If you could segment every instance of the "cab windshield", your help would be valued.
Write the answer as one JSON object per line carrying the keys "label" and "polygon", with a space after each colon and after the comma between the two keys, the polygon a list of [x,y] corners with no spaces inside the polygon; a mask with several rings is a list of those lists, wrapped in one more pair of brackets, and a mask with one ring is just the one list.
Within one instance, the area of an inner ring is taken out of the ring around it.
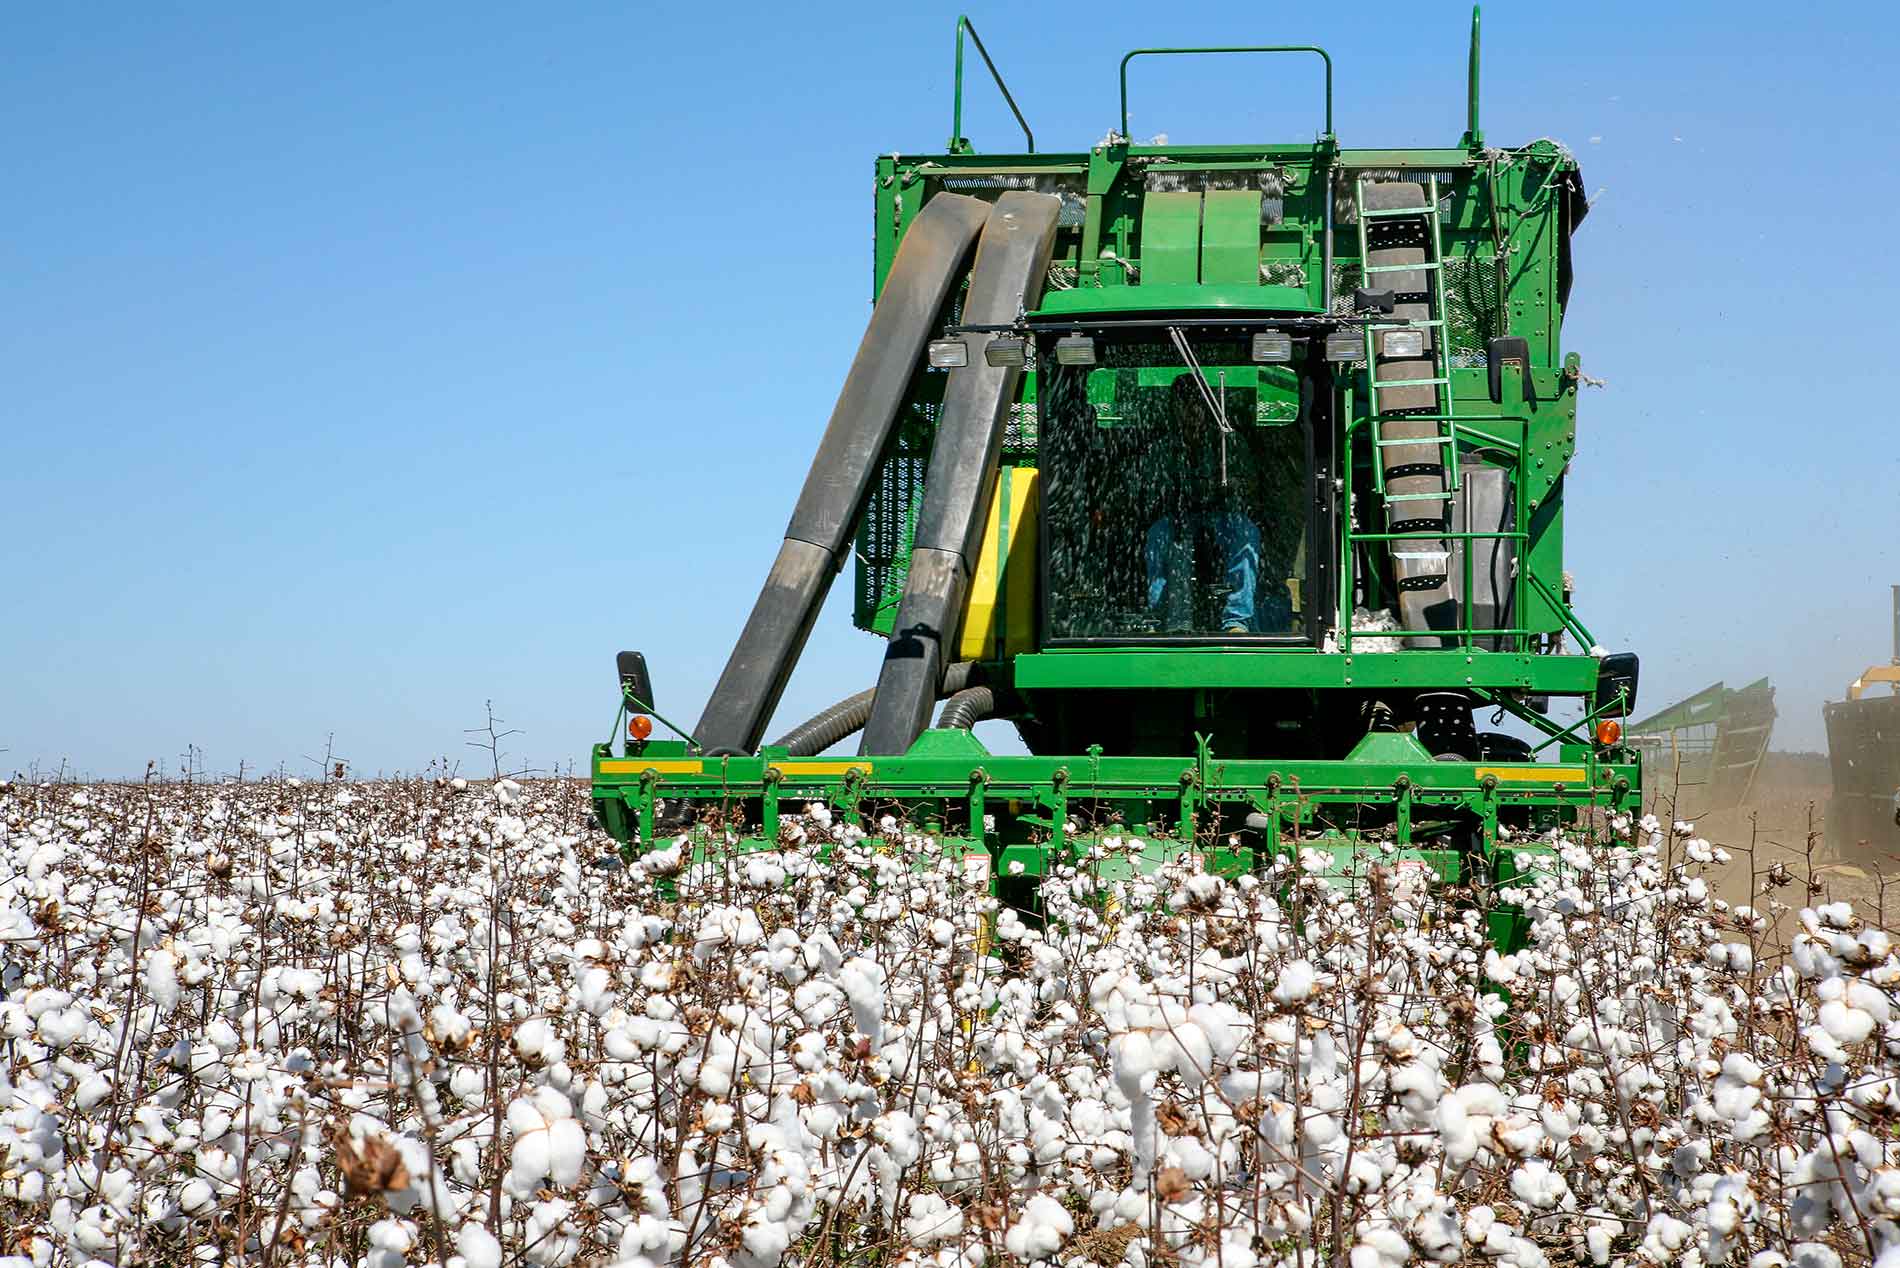
{"label": "cab windshield", "polygon": [[1307,570],[1311,459],[1300,378],[1294,366],[1252,364],[1246,337],[1198,338],[1161,331],[1098,340],[1096,366],[1066,366],[1042,359],[1039,433],[1049,641],[1216,640],[1303,635],[1306,629],[1302,589]]}

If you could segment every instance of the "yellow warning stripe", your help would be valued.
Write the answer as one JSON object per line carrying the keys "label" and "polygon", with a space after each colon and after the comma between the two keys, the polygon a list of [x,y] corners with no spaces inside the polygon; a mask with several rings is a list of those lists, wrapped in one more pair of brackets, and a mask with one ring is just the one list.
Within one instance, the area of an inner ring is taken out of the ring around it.
{"label": "yellow warning stripe", "polygon": [[873,769],[872,762],[857,760],[781,760],[774,763],[785,776],[802,775],[840,775],[855,771],[869,775]]}
{"label": "yellow warning stripe", "polygon": [[[719,759],[656,760],[634,759],[602,759],[597,766],[600,774],[638,775],[650,770],[663,775],[692,774],[718,774]],[[786,776],[841,775],[856,771],[869,775],[873,768],[872,762],[861,760],[781,760],[774,764]]]}
{"label": "yellow warning stripe", "polygon": [[703,774],[704,764],[702,760],[651,760],[637,759],[604,759],[599,762],[598,769],[601,774],[641,774],[649,769],[661,774]]}
{"label": "yellow warning stripe", "polygon": [[1475,769],[1474,774],[1479,778],[1489,775],[1501,782],[1583,782],[1587,780],[1587,772],[1582,768],[1552,767],[1481,767]]}

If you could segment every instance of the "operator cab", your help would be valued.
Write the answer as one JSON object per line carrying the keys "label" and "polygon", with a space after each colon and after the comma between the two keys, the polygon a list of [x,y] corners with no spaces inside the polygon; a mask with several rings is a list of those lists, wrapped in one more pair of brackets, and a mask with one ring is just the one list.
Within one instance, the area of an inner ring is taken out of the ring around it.
{"label": "operator cab", "polygon": [[1323,455],[1314,403],[1327,401],[1324,360],[1304,340],[1244,325],[1174,324],[1112,325],[1041,340],[1037,408],[1042,497],[1043,646],[1101,643],[1315,645],[1329,587],[1324,555]]}

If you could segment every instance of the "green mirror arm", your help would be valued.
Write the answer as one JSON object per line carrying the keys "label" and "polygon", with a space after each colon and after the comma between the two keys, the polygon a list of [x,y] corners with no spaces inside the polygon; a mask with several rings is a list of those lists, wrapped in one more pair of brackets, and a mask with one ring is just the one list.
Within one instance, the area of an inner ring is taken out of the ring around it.
{"label": "green mirror arm", "polygon": [[[640,700],[629,690],[623,690],[622,711],[641,714],[653,717],[695,748],[699,747],[697,741],[693,735],[674,723],[648,704]],[[616,728],[620,725],[617,717]]]}

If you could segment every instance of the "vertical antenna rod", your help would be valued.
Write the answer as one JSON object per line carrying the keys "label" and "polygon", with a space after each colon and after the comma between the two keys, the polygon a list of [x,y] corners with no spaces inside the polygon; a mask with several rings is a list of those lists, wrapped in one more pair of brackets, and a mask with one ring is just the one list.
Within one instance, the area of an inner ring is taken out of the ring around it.
{"label": "vertical antenna rod", "polygon": [[1484,142],[1480,124],[1480,6],[1473,4],[1468,61],[1468,114],[1467,143],[1470,148],[1480,148]]}

